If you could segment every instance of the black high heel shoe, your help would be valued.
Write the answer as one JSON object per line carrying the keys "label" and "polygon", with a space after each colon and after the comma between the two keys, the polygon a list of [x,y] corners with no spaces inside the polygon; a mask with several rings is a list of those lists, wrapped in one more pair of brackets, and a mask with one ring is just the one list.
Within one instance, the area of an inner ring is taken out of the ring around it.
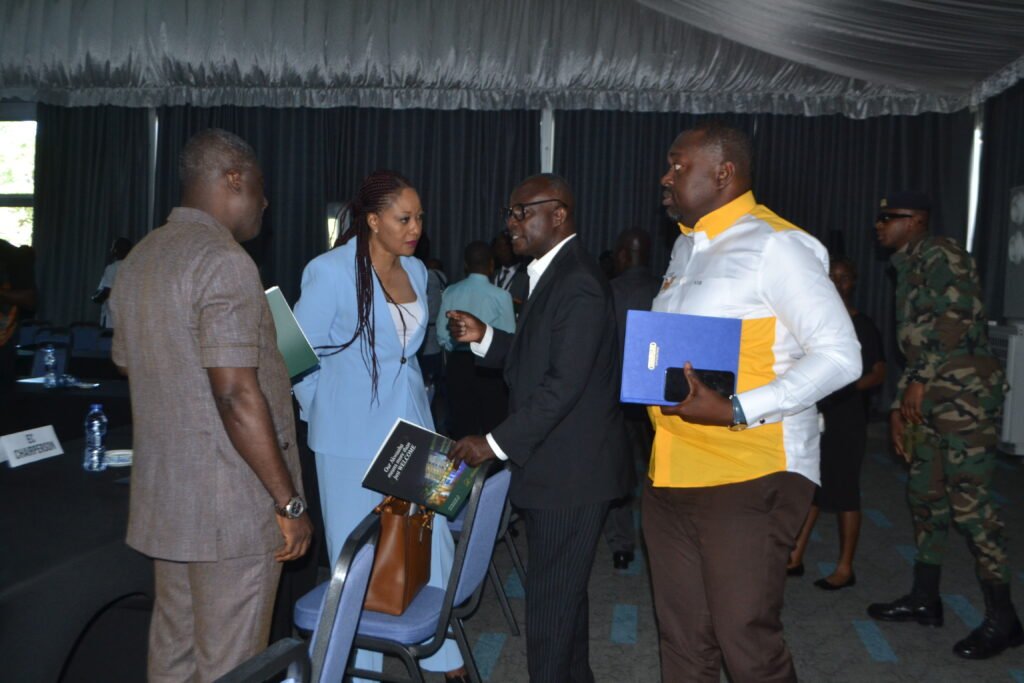
{"label": "black high heel shoe", "polygon": [[787,567],[786,574],[790,577],[800,577],[804,575],[805,571],[804,565],[802,562],[792,567]]}
{"label": "black high heel shoe", "polygon": [[815,586],[823,590],[830,591],[840,590],[844,588],[852,587],[856,585],[856,579],[855,574],[851,573],[849,579],[845,582],[841,584],[834,584],[830,582],[825,578],[820,579],[814,582]]}

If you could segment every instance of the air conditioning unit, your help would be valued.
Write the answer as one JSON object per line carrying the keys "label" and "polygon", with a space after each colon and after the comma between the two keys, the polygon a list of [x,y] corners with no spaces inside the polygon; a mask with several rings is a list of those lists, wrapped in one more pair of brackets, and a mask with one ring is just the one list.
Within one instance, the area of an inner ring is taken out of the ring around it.
{"label": "air conditioning unit", "polygon": [[1024,321],[1000,326],[990,322],[989,327],[989,334],[994,353],[1003,361],[1010,389],[1005,398],[999,448],[1002,452],[1024,457]]}

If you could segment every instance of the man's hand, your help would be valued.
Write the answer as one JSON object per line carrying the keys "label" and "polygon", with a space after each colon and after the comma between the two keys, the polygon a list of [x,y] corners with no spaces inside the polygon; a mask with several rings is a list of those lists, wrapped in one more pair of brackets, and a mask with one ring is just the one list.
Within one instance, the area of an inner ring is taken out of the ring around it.
{"label": "man's hand", "polygon": [[890,413],[890,436],[893,449],[899,455],[909,464],[912,454],[908,452],[904,444],[904,440],[906,425],[900,410],[892,410]]}
{"label": "man's hand", "polygon": [[497,456],[491,448],[486,438],[481,436],[468,436],[456,442],[449,454],[449,458],[456,462],[465,462],[467,465],[475,467],[488,460],[495,459]]}
{"label": "man's hand", "polygon": [[284,539],[284,545],[274,553],[275,560],[279,562],[291,561],[303,556],[309,549],[313,533],[313,528],[308,514],[304,514],[296,519],[290,519],[279,515],[275,515]]}
{"label": "man's hand", "polygon": [[906,422],[912,424],[922,424],[924,421],[921,411],[922,402],[925,389],[925,385],[919,382],[910,382],[904,392],[900,410],[903,417]]}
{"label": "man's hand", "polygon": [[452,310],[446,313],[448,320],[448,329],[451,336],[455,341],[463,343],[478,342],[482,340],[486,330],[486,325],[477,318],[471,314],[463,311]]}
{"label": "man's hand", "polygon": [[730,400],[708,387],[702,382],[694,371],[690,362],[686,362],[684,366],[684,373],[689,383],[690,391],[686,399],[680,403],[673,406],[661,406],[661,412],[665,415],[674,415],[685,421],[696,424],[719,426],[730,426],[732,422],[732,408]]}

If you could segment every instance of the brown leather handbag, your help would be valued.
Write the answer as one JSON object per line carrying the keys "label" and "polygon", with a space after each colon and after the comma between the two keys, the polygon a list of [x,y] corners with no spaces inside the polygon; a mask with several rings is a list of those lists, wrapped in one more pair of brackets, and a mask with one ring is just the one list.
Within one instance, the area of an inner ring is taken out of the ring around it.
{"label": "brown leather handbag", "polygon": [[430,578],[433,511],[422,509],[410,515],[410,502],[389,495],[374,510],[381,520],[380,533],[369,585],[364,603],[366,609],[397,616],[402,614]]}

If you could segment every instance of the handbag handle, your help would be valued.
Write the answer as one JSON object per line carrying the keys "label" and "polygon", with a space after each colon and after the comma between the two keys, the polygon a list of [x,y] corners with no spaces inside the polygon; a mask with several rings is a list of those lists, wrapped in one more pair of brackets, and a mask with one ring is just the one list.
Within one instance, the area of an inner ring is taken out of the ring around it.
{"label": "handbag handle", "polygon": [[379,515],[385,510],[391,514],[408,517],[415,520],[419,517],[421,529],[421,536],[423,530],[432,530],[433,523],[435,512],[421,507],[417,512],[411,513],[412,504],[408,501],[389,495],[382,500],[374,509],[374,513]]}

